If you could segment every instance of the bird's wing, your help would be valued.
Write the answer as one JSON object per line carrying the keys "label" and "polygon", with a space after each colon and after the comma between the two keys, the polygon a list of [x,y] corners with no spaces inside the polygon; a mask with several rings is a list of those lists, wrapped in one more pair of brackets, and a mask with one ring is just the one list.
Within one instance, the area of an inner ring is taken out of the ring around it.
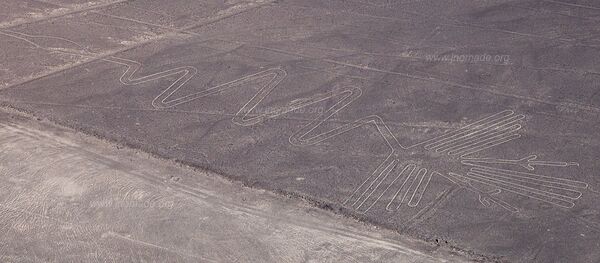
{"label": "bird's wing", "polygon": [[572,180],[547,176],[526,172],[522,172],[484,166],[474,166],[462,177],[471,181],[504,191],[535,199],[561,207],[570,208],[574,206],[574,201],[578,199],[582,196],[582,190],[588,187],[588,183]]}
{"label": "bird's wing", "polygon": [[525,117],[524,115],[515,115],[513,111],[507,110],[492,115],[455,130],[448,131],[441,135],[420,143],[414,146],[421,146],[426,150],[448,155],[464,157],[489,148],[502,144],[520,137],[516,132],[522,128],[521,123]]}

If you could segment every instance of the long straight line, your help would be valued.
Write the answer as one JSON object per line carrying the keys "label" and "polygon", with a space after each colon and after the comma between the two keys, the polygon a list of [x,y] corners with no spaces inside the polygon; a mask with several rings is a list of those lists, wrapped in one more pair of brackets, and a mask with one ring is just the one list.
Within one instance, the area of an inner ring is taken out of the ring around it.
{"label": "long straight line", "polygon": [[[150,23],[146,23],[138,20],[125,18],[112,15],[110,15],[111,17],[118,18],[129,21],[133,21],[170,30],[166,33],[153,38],[147,39],[122,48],[107,52],[101,53],[95,56],[89,55],[90,59],[74,63],[66,67],[60,67],[60,68],[38,76],[15,83],[0,89],[1,90],[5,90],[9,88],[25,84],[43,78],[54,75],[87,64],[101,60],[104,60],[115,55],[132,49],[137,48],[156,41],[176,36],[182,33],[189,34],[194,33],[187,30],[209,25],[233,16],[262,6],[275,1],[276,0],[267,0],[263,1],[258,1],[261,3],[254,3],[246,4],[240,7],[240,5],[231,7],[214,16],[206,18],[198,22],[182,28],[174,28],[162,26]],[[103,14],[99,12],[93,12],[97,14]],[[123,0],[127,2],[131,0]],[[2,32],[0,29],[0,35]]]}
{"label": "long straight line", "polygon": [[[98,9],[108,7],[117,4],[133,1],[134,0],[118,0],[107,3],[89,6],[64,12],[52,15],[45,16],[24,21],[19,23],[9,23],[11,22],[0,23],[0,29],[7,29],[38,22],[66,16],[70,15]],[[70,6],[55,4],[56,3],[42,2],[44,3],[56,6],[62,8],[69,8]]]}
{"label": "long straight line", "polygon": [[[175,28],[142,21],[125,17],[107,14],[95,11],[96,14],[108,16],[114,18],[143,24],[169,30],[169,32],[154,38],[139,42],[125,48],[106,53],[101,56],[90,59],[79,63],[75,63],[68,67],[61,68],[58,70],[50,72],[44,75],[13,84],[2,89],[5,89],[30,82],[42,78],[53,75],[92,62],[98,61],[125,51],[142,46],[155,41],[160,40],[180,34],[187,34],[197,36],[203,36],[201,34],[188,30],[212,24],[227,18],[265,5],[273,2],[276,0],[265,0],[258,3],[247,4],[248,8],[240,8],[236,6],[225,10],[233,9],[233,11],[207,18],[197,23],[181,28]],[[290,55],[306,59],[319,60],[342,66],[377,72],[401,76],[413,79],[422,80],[439,84],[446,85],[457,88],[469,89],[492,94],[497,96],[510,97],[516,99],[529,101],[556,106],[561,106],[561,104],[544,100],[538,98],[501,92],[493,89],[497,85],[485,85],[492,88],[488,89],[476,87],[466,84],[462,84],[450,81],[446,81],[431,77],[427,77],[400,72],[385,70],[369,67],[361,66],[330,59],[322,59],[303,54],[257,45],[250,44],[240,41],[221,39],[213,39],[231,43],[245,44],[252,47]],[[600,108],[589,105],[575,104],[576,108],[590,112],[600,112]]]}

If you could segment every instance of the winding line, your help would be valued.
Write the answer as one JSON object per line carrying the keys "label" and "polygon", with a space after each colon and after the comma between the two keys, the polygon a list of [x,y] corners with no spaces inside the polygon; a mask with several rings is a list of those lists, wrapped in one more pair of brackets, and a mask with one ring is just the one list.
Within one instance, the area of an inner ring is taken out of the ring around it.
{"label": "winding line", "polygon": [[[460,181],[458,177],[494,186],[504,190],[548,202],[548,197],[568,202],[569,197],[547,191],[515,185],[511,182],[498,178],[496,173],[490,177],[489,170],[482,171],[473,170],[465,176],[445,176],[438,172],[426,167],[417,167],[411,159],[406,165],[407,150],[433,153],[464,158],[470,155],[502,144],[520,137],[516,132],[521,128],[519,122],[525,119],[525,115],[516,115],[510,110],[500,112],[453,131],[447,132],[434,138],[406,147],[400,143],[380,116],[370,115],[320,133],[315,132],[322,124],[361,96],[362,90],[356,87],[334,87],[329,91],[290,101],[276,110],[253,114],[255,110],[287,76],[287,72],[279,67],[271,68],[255,73],[187,95],[177,96],[183,87],[199,72],[197,68],[190,66],[178,67],[146,75],[139,74],[142,64],[136,61],[112,56],[100,57],[74,42],[62,38],[43,36],[33,36],[6,30],[0,33],[23,40],[36,47],[50,51],[94,58],[122,66],[126,68],[118,80],[124,85],[137,85],[172,77],[177,78],[153,99],[151,104],[157,109],[165,109],[206,98],[234,88],[242,88],[248,83],[263,79],[269,79],[239,110],[231,119],[234,124],[242,126],[250,126],[323,101],[336,100],[334,104],[311,121],[292,134],[288,139],[291,144],[297,146],[314,145],[364,126],[373,125],[389,148],[389,154],[376,170],[362,182],[344,202],[344,205],[353,200],[351,206],[357,210],[364,209],[364,213],[368,212],[392,188],[397,188],[385,209],[392,210],[393,204],[397,202],[396,211],[405,201],[409,207],[417,207],[433,175],[442,175],[449,180],[478,193],[482,204],[493,202],[511,210],[510,206],[492,197],[498,190],[491,193],[486,193]],[[44,47],[36,41],[43,38],[66,41],[80,49],[73,51],[58,47]],[[397,176],[390,176],[400,163],[406,164]],[[556,205],[568,206],[554,201]],[[509,174],[513,179],[515,174]],[[394,178],[390,183],[388,178]]]}

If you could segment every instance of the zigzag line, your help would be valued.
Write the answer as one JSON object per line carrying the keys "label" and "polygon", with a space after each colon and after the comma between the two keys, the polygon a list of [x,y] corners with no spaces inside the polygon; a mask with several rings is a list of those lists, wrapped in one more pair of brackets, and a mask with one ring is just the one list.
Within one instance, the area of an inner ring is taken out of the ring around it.
{"label": "zigzag line", "polygon": [[[233,123],[243,126],[250,126],[261,122],[322,101],[338,98],[337,102],[289,137],[289,142],[295,146],[313,145],[366,125],[374,125],[390,149],[389,154],[374,172],[364,180],[343,203],[345,205],[354,199],[350,206],[363,213],[368,212],[388,191],[393,185],[398,188],[386,207],[388,211],[398,210],[403,203],[408,203],[408,207],[416,207],[422,198],[433,175],[440,176],[439,172],[409,164],[394,178],[382,192],[380,187],[394,169],[403,160],[399,154],[407,149],[426,144],[425,150],[433,145],[454,145],[452,149],[468,148],[469,152],[463,152],[462,156],[474,153],[519,137],[513,133],[521,127],[512,125],[524,117],[522,115],[514,116],[512,111],[504,111],[488,117],[473,124],[412,146],[406,147],[400,144],[382,118],[376,115],[370,115],[321,133],[313,134],[315,130],[331,117],[360,97],[362,93],[361,89],[354,87],[339,88],[292,101],[278,110],[252,115],[253,110],[287,77],[286,71],[280,68],[273,68],[249,75],[184,96],[176,97],[176,93],[199,72],[196,68],[189,66],[175,68],[144,76],[134,77],[142,65],[138,62],[112,57],[111,62],[127,65],[127,69],[120,78],[121,84],[134,85],[156,80],[170,76],[180,76],[152,100],[152,105],[156,108],[169,108],[217,94],[228,89],[239,88],[249,82],[265,78],[270,79],[232,118]],[[453,155],[453,151],[448,151],[447,155]],[[374,199],[370,198],[375,194]]]}
{"label": "zigzag line", "polygon": [[[310,134],[324,122],[362,95],[362,90],[356,87],[337,88],[325,93],[318,94],[302,99],[292,101],[285,106],[276,111],[254,115],[250,114],[278,85],[287,75],[284,69],[272,68],[193,93],[182,97],[172,98],[178,91],[198,73],[197,68],[190,66],[179,67],[143,76],[135,77],[142,66],[140,62],[113,56],[103,57],[70,40],[58,37],[38,35],[30,35],[13,31],[3,30],[0,34],[22,40],[35,47],[53,53],[62,53],[89,58],[93,58],[127,67],[125,71],[118,80],[125,85],[136,85],[173,76],[179,76],[169,86],[153,99],[152,104],[156,109],[169,108],[220,93],[225,90],[237,87],[254,80],[265,78],[270,78],[268,84],[262,87],[234,116],[232,120],[236,125],[247,126],[259,123],[267,119],[276,117],[301,108],[330,99],[341,98],[335,104],[289,137],[290,144],[299,146],[315,144],[357,128],[367,125],[373,124],[382,136],[391,150],[389,157],[394,154],[395,149],[405,149],[399,143],[382,119],[375,115],[367,116],[356,121],[315,135]],[[63,41],[76,49],[70,49],[60,46],[43,45],[41,40]]]}
{"label": "zigzag line", "polygon": [[139,77],[134,77],[141,67],[139,62],[116,57],[110,57],[104,60],[128,67],[119,79],[123,85],[136,85],[172,76],[180,76],[152,100],[152,105],[158,109],[169,108],[220,93],[226,90],[240,87],[246,83],[265,78],[270,78],[269,82],[264,86],[236,113],[232,120],[236,124],[243,126],[249,126],[320,102],[339,97],[338,101],[312,121],[304,126],[289,138],[289,142],[293,145],[312,145],[365,125],[374,124],[388,145],[392,148],[399,143],[381,117],[374,115],[367,116],[350,123],[310,137],[310,133],[316,129],[323,123],[362,95],[362,89],[354,87],[337,88],[331,91],[314,95],[309,97],[294,100],[277,110],[253,115],[252,111],[272,92],[287,75],[286,71],[280,68],[272,68],[237,79],[190,94],[180,97],[173,98],[182,87],[198,73],[197,68],[190,66],[179,67]]}
{"label": "zigzag line", "polygon": [[[226,90],[241,87],[245,84],[259,79],[268,78],[269,82],[260,89],[232,118],[233,123],[243,126],[248,126],[324,101],[338,98],[337,102],[289,137],[290,144],[299,146],[313,145],[366,125],[374,125],[390,149],[389,154],[378,167],[344,202],[345,205],[355,197],[352,207],[358,210],[374,195],[375,200],[366,206],[365,213],[374,206],[395,183],[398,188],[386,207],[386,210],[398,209],[402,203],[407,202],[409,207],[417,207],[433,175],[445,177],[452,182],[460,184],[438,172],[410,164],[406,165],[403,169],[380,194],[375,193],[390,174],[402,161],[401,151],[420,146],[427,150],[463,158],[472,154],[504,143],[519,137],[516,133],[521,127],[517,122],[524,118],[523,114],[514,116],[512,111],[504,111],[485,118],[473,124],[408,147],[401,145],[380,116],[370,115],[321,133],[313,134],[315,130],[331,117],[357,99],[362,95],[362,90],[356,87],[335,88],[330,91],[291,101],[286,105],[275,111],[253,114],[254,109],[287,77],[286,71],[280,68],[272,68],[249,75],[184,96],[175,97],[176,93],[199,72],[192,66],[179,67],[147,75],[135,77],[142,66],[140,62],[112,56],[102,57],[67,39],[45,36],[34,36],[12,31],[0,31],[1,34],[22,40],[36,47],[52,52],[65,53],[85,57],[93,58],[127,67],[118,80],[125,85],[136,85],[169,77],[176,76],[178,78],[152,100],[153,107],[160,109],[169,108],[218,94]],[[67,50],[61,47],[44,47],[35,41],[41,38],[64,41],[76,46],[80,51]],[[490,197],[483,201],[490,200],[500,204]],[[471,184],[463,187],[472,188]],[[398,201],[398,206],[391,205]],[[403,176],[404,180],[398,180]]]}

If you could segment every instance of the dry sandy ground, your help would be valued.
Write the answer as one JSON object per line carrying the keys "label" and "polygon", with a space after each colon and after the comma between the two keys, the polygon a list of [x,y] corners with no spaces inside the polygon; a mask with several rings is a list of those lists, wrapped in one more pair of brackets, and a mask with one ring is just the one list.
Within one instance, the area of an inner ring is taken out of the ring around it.
{"label": "dry sandy ground", "polygon": [[0,117],[0,232],[0,261],[5,262],[457,262],[465,259],[435,246],[401,237],[391,232],[378,229],[312,207],[305,202],[279,197],[263,191],[251,189],[224,180],[212,173],[197,171],[169,163],[132,150],[119,149],[107,143],[87,137],[69,130],[1,112]]}

